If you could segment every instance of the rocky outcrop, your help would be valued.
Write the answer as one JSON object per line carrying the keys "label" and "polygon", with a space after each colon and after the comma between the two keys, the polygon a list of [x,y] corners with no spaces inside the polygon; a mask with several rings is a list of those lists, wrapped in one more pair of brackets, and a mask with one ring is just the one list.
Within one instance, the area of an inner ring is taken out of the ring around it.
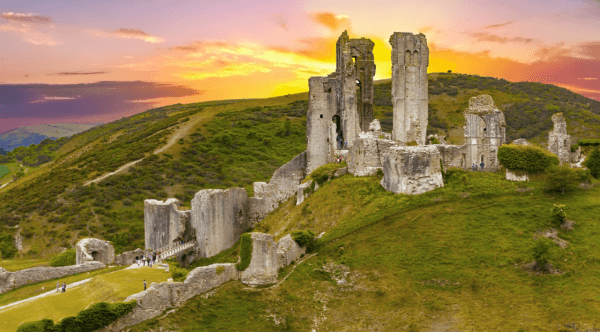
{"label": "rocky outcrop", "polygon": [[139,323],[143,321],[157,316],[163,313],[165,309],[181,304],[193,297],[203,293],[221,285],[229,281],[239,279],[239,273],[234,264],[213,264],[213,265],[197,268],[191,271],[184,282],[174,282],[152,283],[147,290],[130,296],[124,302],[135,300],[138,305],[128,314],[119,319],[100,331],[120,331],[125,328]]}
{"label": "rocky outcrop", "polygon": [[150,199],[144,201],[144,215],[145,237],[145,243],[146,249],[153,250],[157,250],[163,247],[172,245],[175,242],[194,236],[190,226],[191,211],[178,210],[180,203],[176,198],[172,198],[165,201],[161,201]]}
{"label": "rocky outcrop", "polygon": [[101,240],[93,238],[87,238],[79,241],[76,245],[76,264],[83,264],[87,262],[92,262],[96,261],[108,265],[113,263],[115,259],[115,251],[113,245],[108,241]]}
{"label": "rocky outcrop", "polygon": [[307,152],[305,151],[293,158],[293,159],[276,170],[269,182],[270,183],[258,182],[254,183],[254,197],[250,198],[249,215],[250,221],[254,223],[258,222],[265,218],[267,214],[274,210],[280,202],[283,202],[297,194],[298,186],[306,176],[307,162]]}
{"label": "rocky outcrop", "polygon": [[383,171],[384,176],[381,182],[382,186],[387,190],[396,193],[400,193],[413,195],[423,193],[439,187],[443,187],[443,182],[440,165],[440,155],[435,146],[410,146],[408,147],[392,147],[384,155]]}
{"label": "rocky outcrop", "polygon": [[78,273],[82,273],[107,267],[106,265],[100,262],[90,262],[85,264],[60,267],[37,267],[14,272],[10,272],[4,269],[0,268],[0,294],[1,294],[25,285],[53,279],[60,278]]}
{"label": "rocky outcrop", "polygon": [[569,164],[571,161],[571,152],[570,148],[571,144],[571,136],[567,132],[567,126],[566,121],[562,113],[557,113],[552,115],[552,119],[554,126],[553,131],[549,132],[548,145],[548,150],[558,156],[561,166],[563,164]]}
{"label": "rocky outcrop", "polygon": [[524,181],[529,181],[528,173],[525,171],[521,171],[517,172],[506,169],[506,174],[505,176],[507,181],[517,181],[515,182]]}
{"label": "rocky outcrop", "polygon": [[150,255],[152,252],[151,250],[143,250],[139,248],[138,248],[133,251],[128,251],[116,256],[114,264],[117,265],[131,265],[135,263],[136,261],[136,257],[140,258],[144,256],[146,257]]}
{"label": "rocky outcrop", "polygon": [[297,261],[302,255],[306,253],[306,247],[301,247],[294,241],[290,234],[280,239],[277,244],[278,266],[280,268],[287,266],[293,261]]}
{"label": "rocky outcrop", "polygon": [[354,145],[349,150],[347,163],[348,165],[348,172],[356,176],[372,176],[376,174],[378,169],[382,169],[383,156],[391,147],[398,146],[399,143],[395,141],[384,139],[379,139],[374,137],[370,134],[361,133],[354,141]]}
{"label": "rocky outcrop", "polygon": [[242,283],[249,285],[263,285],[277,282],[279,265],[277,249],[278,251],[278,246],[270,234],[260,233],[251,233],[252,242],[253,248],[251,262],[247,269],[241,272],[240,277]]}
{"label": "rocky outcrop", "polygon": [[248,197],[245,188],[231,188],[226,190],[218,189],[211,189],[199,191],[192,200],[191,226],[196,232],[197,246],[197,252],[200,257],[211,257],[229,248],[238,241],[242,233],[248,229],[251,225],[248,216]]}
{"label": "rocky outcrop", "polygon": [[300,205],[304,200],[306,198],[310,195],[311,191],[310,189],[312,184],[313,180],[308,180],[308,181],[304,183],[297,186],[297,192],[296,205]]}
{"label": "rocky outcrop", "polygon": [[23,239],[20,233],[20,226],[17,230],[17,231],[14,238],[14,243],[17,250],[20,251],[24,248],[22,247],[23,243]]}

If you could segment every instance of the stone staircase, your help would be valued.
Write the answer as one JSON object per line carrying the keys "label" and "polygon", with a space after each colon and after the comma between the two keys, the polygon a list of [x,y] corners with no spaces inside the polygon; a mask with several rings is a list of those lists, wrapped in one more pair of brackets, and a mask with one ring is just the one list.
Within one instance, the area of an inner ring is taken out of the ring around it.
{"label": "stone staircase", "polygon": [[175,256],[184,251],[188,249],[196,246],[197,242],[196,240],[191,240],[191,241],[180,244],[172,245],[160,248],[156,251],[159,251],[160,253],[157,257],[159,261],[162,261],[168,258]]}

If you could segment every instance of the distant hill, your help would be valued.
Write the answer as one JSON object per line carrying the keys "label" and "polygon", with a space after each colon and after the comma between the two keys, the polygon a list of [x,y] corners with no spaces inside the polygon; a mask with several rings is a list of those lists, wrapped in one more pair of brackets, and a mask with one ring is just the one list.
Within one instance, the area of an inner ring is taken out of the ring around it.
{"label": "distant hill", "polygon": [[48,138],[54,139],[64,137],[69,137],[73,135],[87,130],[100,124],[43,124],[45,125],[27,126],[16,129],[0,134],[0,154],[4,155],[8,152],[20,146],[28,146],[32,144],[38,144]]}

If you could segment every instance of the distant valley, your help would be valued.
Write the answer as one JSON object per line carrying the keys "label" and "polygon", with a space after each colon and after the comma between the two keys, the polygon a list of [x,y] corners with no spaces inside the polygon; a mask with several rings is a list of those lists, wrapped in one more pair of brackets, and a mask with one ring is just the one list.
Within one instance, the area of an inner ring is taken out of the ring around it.
{"label": "distant valley", "polygon": [[68,137],[87,130],[101,124],[102,123],[94,123],[92,124],[48,124],[22,127],[0,134],[0,155],[6,155],[6,153],[20,146],[28,146],[32,144],[38,144],[45,139],[50,138],[55,139],[63,137]]}

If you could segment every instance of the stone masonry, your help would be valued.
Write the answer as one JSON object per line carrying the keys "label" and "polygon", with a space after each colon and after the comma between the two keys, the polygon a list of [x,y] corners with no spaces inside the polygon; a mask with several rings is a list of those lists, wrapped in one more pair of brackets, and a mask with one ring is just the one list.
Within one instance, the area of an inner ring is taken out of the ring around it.
{"label": "stone masonry", "polygon": [[278,268],[282,268],[291,264],[291,262],[298,260],[301,256],[306,253],[306,247],[300,247],[292,238],[289,234],[279,240],[277,244]]}
{"label": "stone masonry", "polygon": [[135,263],[136,257],[140,258],[144,256],[146,257],[150,255],[152,252],[151,250],[143,250],[139,248],[136,249],[132,251],[125,252],[116,256],[114,264],[117,265],[131,265]]}
{"label": "stone masonry", "polygon": [[113,245],[108,241],[101,240],[93,238],[86,238],[79,241],[76,245],[76,263],[77,265],[95,261],[100,262],[107,265],[114,263],[115,257],[115,251]]}
{"label": "stone masonry", "polygon": [[82,273],[103,268],[107,266],[99,261],[83,264],[59,267],[35,267],[14,272],[10,272],[0,267],[0,295],[14,289],[25,285],[53,279],[60,278],[78,273]]}
{"label": "stone masonry", "polygon": [[506,124],[504,115],[495,105],[491,96],[487,95],[480,95],[469,99],[469,107],[463,113],[466,123],[464,130],[466,150],[465,164],[462,168],[469,169],[473,163],[479,165],[483,162],[485,171],[493,172],[498,170],[499,164],[497,157],[498,148],[505,143],[505,136]]}
{"label": "stone masonry", "polygon": [[241,282],[248,285],[261,285],[275,283],[277,282],[279,265],[277,249],[278,251],[278,244],[275,242],[270,234],[260,233],[251,233],[253,249],[251,263],[240,275]]}
{"label": "stone masonry", "polygon": [[415,35],[411,33],[394,32],[389,41],[392,47],[392,88],[393,122],[392,138],[397,141],[408,143],[414,141],[421,145],[425,144],[428,121],[428,83],[427,70],[429,62],[429,51],[426,38],[423,34]]}
{"label": "stone masonry", "polygon": [[146,249],[155,250],[173,244],[173,242],[186,239],[193,235],[189,226],[191,215],[191,211],[187,211],[179,210],[180,203],[176,198],[172,198],[165,201],[161,201],[150,199],[144,201],[144,215],[145,237],[145,243]]}
{"label": "stone masonry", "polygon": [[549,132],[548,145],[548,150],[553,153],[557,156],[561,164],[569,164],[571,161],[571,152],[570,148],[571,144],[571,136],[567,132],[567,126],[566,121],[562,113],[556,113],[552,115],[552,119],[554,126],[553,130]]}
{"label": "stone masonry", "polygon": [[383,167],[384,176],[381,182],[382,186],[387,190],[398,194],[402,193],[412,195],[420,194],[444,186],[440,166],[440,154],[436,147],[432,146],[397,146],[391,148],[383,154],[384,158]]}

